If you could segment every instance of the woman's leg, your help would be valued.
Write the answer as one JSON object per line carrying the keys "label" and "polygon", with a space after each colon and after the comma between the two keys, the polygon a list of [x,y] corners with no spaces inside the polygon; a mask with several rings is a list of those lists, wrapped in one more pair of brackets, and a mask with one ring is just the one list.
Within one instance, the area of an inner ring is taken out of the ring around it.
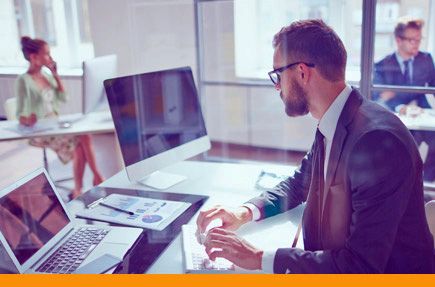
{"label": "woman's leg", "polygon": [[94,176],[93,185],[97,185],[104,181],[104,178],[99,171],[97,167],[94,149],[93,147],[92,140],[90,134],[84,134],[79,137],[79,143],[82,147],[85,159],[89,166]]}
{"label": "woman's leg", "polygon": [[83,151],[83,149],[80,143],[79,142],[74,151],[73,164],[73,168],[74,180],[75,186],[73,191],[71,197],[74,198],[82,194],[82,190],[83,180],[85,165],[85,155]]}

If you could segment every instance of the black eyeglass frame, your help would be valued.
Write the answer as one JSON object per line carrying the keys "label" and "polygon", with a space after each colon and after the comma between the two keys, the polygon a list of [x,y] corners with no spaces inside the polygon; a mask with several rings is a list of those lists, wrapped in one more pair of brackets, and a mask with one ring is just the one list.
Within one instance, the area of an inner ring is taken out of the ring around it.
{"label": "black eyeglass frame", "polygon": [[405,40],[412,44],[420,44],[423,39],[423,37],[422,37],[419,39],[411,38],[403,36],[399,36],[400,39]]}
{"label": "black eyeglass frame", "polygon": [[[304,64],[307,66],[312,68],[316,66],[315,65],[314,63],[296,62],[294,63],[292,63],[283,67],[278,68],[268,73],[269,76],[271,80],[274,85],[278,85],[280,82],[280,75],[277,73],[280,73],[290,68],[295,65],[300,64]],[[277,82],[275,82],[272,76],[272,74],[276,74],[277,76]]]}

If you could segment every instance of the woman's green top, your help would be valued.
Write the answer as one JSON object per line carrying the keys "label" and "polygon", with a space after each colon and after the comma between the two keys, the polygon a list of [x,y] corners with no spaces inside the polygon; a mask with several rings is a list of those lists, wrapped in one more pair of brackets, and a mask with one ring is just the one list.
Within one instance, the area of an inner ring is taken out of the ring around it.
{"label": "woman's green top", "polygon": [[[21,116],[28,116],[34,113],[39,118],[44,118],[45,114],[43,92],[38,89],[33,79],[30,74],[26,73],[18,77],[15,83],[15,94],[17,102],[17,107],[16,114],[18,119]],[[57,90],[58,86],[56,81],[53,76],[43,71],[40,72],[44,75],[48,81],[50,85],[54,92],[54,96],[52,102],[54,112],[58,115],[58,101],[66,102],[68,98],[67,93],[63,93]]]}

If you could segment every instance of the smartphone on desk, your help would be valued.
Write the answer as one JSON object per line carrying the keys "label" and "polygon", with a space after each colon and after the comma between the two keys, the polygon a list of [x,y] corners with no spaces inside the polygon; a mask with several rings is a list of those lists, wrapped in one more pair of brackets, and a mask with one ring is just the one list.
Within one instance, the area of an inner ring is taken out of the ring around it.
{"label": "smartphone on desk", "polygon": [[121,263],[122,259],[119,258],[109,254],[105,254],[94,260],[79,268],[74,272],[71,274],[102,274]]}

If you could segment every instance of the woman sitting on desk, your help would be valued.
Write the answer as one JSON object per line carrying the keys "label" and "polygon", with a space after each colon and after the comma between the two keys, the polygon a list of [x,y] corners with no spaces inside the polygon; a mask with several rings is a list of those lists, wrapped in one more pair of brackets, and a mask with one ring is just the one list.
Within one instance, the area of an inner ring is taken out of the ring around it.
{"label": "woman sitting on desk", "polygon": [[[27,126],[32,126],[36,123],[38,119],[44,118],[55,117],[58,115],[58,101],[67,101],[67,94],[65,88],[57,72],[56,62],[51,58],[48,44],[44,41],[40,39],[32,39],[28,37],[21,38],[22,49],[25,59],[30,62],[30,66],[27,72],[16,79],[15,91],[17,102],[17,116],[21,124]],[[75,198],[81,194],[85,164],[87,161],[94,176],[93,185],[99,185],[104,179],[97,167],[91,137],[88,133],[84,135],[76,136],[65,135],[53,137],[34,138],[29,141],[31,145],[39,147],[48,147],[55,151],[60,159],[64,164],[73,158],[73,169],[75,186],[70,198]],[[50,75],[41,69],[44,65],[51,71],[52,75]]]}

